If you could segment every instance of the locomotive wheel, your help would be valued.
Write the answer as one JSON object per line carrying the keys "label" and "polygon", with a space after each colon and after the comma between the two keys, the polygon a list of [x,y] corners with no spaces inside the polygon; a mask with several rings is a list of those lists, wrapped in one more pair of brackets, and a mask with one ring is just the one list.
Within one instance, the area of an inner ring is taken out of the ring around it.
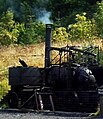
{"label": "locomotive wheel", "polygon": [[8,99],[8,103],[10,108],[17,108],[18,106],[18,96],[16,92],[11,92]]}

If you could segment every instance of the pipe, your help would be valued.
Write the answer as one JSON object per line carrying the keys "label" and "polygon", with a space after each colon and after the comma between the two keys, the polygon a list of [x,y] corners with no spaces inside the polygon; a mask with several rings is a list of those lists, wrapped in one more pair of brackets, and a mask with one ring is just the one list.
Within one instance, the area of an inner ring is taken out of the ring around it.
{"label": "pipe", "polygon": [[52,24],[46,24],[46,32],[45,45],[45,68],[49,67],[50,65],[51,60],[50,51],[51,45],[52,31]]}

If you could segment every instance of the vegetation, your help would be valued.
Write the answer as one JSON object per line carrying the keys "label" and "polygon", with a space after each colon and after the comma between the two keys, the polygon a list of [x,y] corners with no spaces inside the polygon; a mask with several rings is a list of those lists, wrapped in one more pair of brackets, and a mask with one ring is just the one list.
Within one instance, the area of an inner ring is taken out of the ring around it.
{"label": "vegetation", "polygon": [[70,32],[69,33],[69,39],[74,41],[75,40],[83,40],[81,41],[86,40],[93,40],[96,36],[97,35],[96,31],[96,27],[93,19],[91,19],[91,20],[86,18],[86,13],[84,13],[81,15],[77,14],[76,17],[75,21],[76,19],[76,23],[69,25]]}
{"label": "vegetation", "polygon": [[51,39],[55,42],[61,42],[69,40],[68,39],[68,34],[65,27],[58,27],[60,28],[55,28],[55,30],[53,32],[53,39]]}
{"label": "vegetation", "polygon": [[6,11],[8,12],[4,13],[3,14],[0,21],[0,44],[3,45],[18,44],[32,44],[37,42],[41,42],[44,38],[44,33],[45,27],[43,23],[37,22],[33,22],[31,18],[29,19],[28,23],[19,23],[14,20],[14,15],[12,10],[8,10]]}
{"label": "vegetation", "polygon": [[96,29],[98,33],[98,37],[103,38],[103,26],[102,28],[103,24],[103,0],[101,3],[97,3],[98,7],[97,6],[97,11],[95,12],[94,17],[96,23],[97,29]]}
{"label": "vegetation", "polygon": [[[99,0],[92,1],[83,0],[85,1],[79,0],[63,0],[59,1],[51,0],[34,0],[28,1],[30,0],[20,0],[16,1],[12,0],[4,0],[2,1],[0,0],[1,5],[0,8],[0,36],[0,43],[1,45],[20,44],[32,44],[39,43],[43,41],[44,41],[45,35],[45,24],[42,23],[44,22],[40,22],[40,18],[44,17],[44,19],[46,19],[52,20],[55,26],[59,26],[60,28],[53,29],[54,37],[54,41],[77,40],[92,40],[97,37],[102,39],[102,30],[103,20],[102,16],[103,8],[103,1]],[[44,16],[49,14],[48,19],[47,17],[45,18]],[[68,28],[69,25],[69,30]]]}
{"label": "vegetation", "polygon": [[89,18],[93,18],[92,17],[96,10],[96,3],[97,1],[101,2],[101,0],[60,0],[62,1],[56,0],[57,1],[53,0],[50,0],[50,6],[49,8],[52,12],[52,16],[51,16],[53,20],[58,22],[58,20],[60,20],[62,25],[67,26],[68,24],[75,23],[75,16],[76,14],[80,14],[84,12],[85,12],[87,13]]}

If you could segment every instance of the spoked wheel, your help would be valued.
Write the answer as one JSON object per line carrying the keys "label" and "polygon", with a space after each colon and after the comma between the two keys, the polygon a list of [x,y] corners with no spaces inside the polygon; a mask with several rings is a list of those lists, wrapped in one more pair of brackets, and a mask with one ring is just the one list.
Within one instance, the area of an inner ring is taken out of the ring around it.
{"label": "spoked wheel", "polygon": [[18,96],[16,92],[12,92],[9,94],[8,103],[10,108],[17,108],[18,106]]}

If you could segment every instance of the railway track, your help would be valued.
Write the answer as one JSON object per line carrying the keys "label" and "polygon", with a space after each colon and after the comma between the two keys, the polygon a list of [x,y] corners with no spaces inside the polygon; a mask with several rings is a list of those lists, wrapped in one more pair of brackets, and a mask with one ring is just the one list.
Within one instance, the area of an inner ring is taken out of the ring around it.
{"label": "railway track", "polygon": [[2,118],[3,119],[14,119],[12,118],[19,119],[29,119],[27,118],[31,119],[35,119],[33,118],[40,119],[95,119],[93,118],[98,119],[100,119],[100,117],[89,116],[90,114],[91,113],[86,113],[74,112],[70,112],[54,111],[55,112],[46,110],[44,111],[40,111],[24,109],[21,110],[17,109],[1,109],[0,112],[0,119]]}

